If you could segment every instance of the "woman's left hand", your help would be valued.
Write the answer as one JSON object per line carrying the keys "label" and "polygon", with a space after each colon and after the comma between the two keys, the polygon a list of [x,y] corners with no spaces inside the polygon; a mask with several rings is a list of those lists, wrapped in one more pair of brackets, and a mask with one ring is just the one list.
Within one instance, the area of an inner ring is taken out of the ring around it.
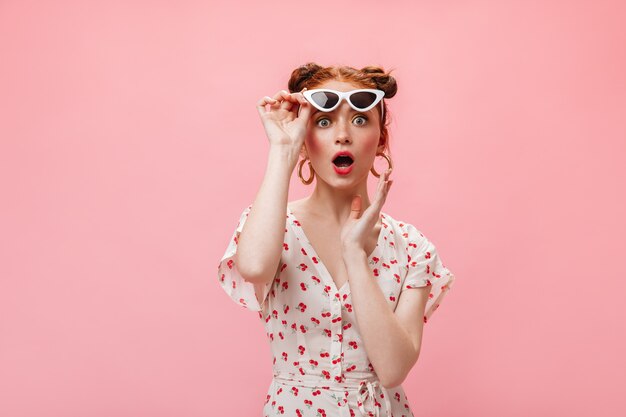
{"label": "woman's left hand", "polygon": [[342,228],[341,235],[342,249],[344,254],[348,251],[352,251],[365,250],[366,243],[377,223],[379,219],[382,208],[386,200],[387,195],[393,180],[388,180],[390,172],[387,170],[380,177],[375,198],[371,205],[361,215],[362,207],[361,195],[357,195],[353,197],[350,216],[344,224]]}

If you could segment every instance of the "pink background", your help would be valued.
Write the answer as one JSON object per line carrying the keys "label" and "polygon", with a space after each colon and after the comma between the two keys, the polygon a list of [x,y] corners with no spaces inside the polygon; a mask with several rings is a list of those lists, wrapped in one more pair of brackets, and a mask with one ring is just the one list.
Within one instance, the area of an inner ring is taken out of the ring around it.
{"label": "pink background", "polygon": [[[359,1],[307,3],[266,1],[245,3],[176,1],[4,1],[0,5],[0,416],[260,416],[271,377],[271,352],[258,314],[234,305],[218,285],[216,268],[244,207],[253,201],[265,171],[268,143],[255,108],[256,100],[284,88],[292,70],[304,62],[394,68],[400,91],[388,104],[392,116],[391,141],[395,181],[383,211],[414,224],[433,241],[458,281],[426,328],[420,359],[403,385],[417,416],[617,416],[626,413],[623,379],[625,367],[625,268],[626,38],[623,23],[626,7],[621,1]],[[311,193],[293,174],[290,201]]]}

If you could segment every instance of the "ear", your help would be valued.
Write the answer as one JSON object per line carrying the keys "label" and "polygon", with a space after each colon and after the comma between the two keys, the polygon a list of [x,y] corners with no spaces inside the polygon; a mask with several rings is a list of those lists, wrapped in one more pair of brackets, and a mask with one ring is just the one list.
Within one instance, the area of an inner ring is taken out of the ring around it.
{"label": "ear", "polygon": [[377,154],[380,154],[384,152],[386,147],[386,137],[387,136],[381,135],[378,146],[377,150]]}
{"label": "ear", "polygon": [[306,149],[306,146],[307,145],[303,144],[300,151],[300,155],[303,159],[307,159],[308,155],[308,153]]}

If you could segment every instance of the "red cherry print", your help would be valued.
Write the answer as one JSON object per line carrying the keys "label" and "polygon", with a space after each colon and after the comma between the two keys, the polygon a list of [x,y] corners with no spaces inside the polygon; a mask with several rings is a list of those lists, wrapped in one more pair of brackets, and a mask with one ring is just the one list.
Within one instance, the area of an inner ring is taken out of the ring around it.
{"label": "red cherry print", "polygon": [[389,297],[390,301],[395,302],[396,298],[396,297],[392,295]]}
{"label": "red cherry print", "polygon": [[431,256],[430,252],[427,251],[425,255],[426,260],[427,259],[430,259]]}
{"label": "red cherry print", "polygon": [[330,329],[325,329],[323,330],[324,334],[328,337],[331,337],[332,333],[331,333]]}
{"label": "red cherry print", "polygon": [[281,286],[283,290],[287,290],[288,288],[288,282],[286,281],[284,282],[283,282]]}
{"label": "red cherry print", "polygon": [[301,248],[301,253],[306,256],[307,256],[307,253],[304,248]]}
{"label": "red cherry print", "polygon": [[304,402],[304,404],[310,407],[311,405],[312,407],[312,401],[308,400],[309,399],[305,399]]}
{"label": "red cherry print", "polygon": [[342,320],[342,317],[340,316],[338,316],[336,317],[331,320],[333,322],[331,323],[335,323],[338,322]]}
{"label": "red cherry print", "polygon": [[331,288],[330,286],[325,286],[324,289],[325,293],[329,294],[328,293],[330,292]]}
{"label": "red cherry print", "polygon": [[273,316],[276,320],[278,318],[278,314],[277,310],[273,310],[272,313],[272,318]]}
{"label": "red cherry print", "polygon": [[320,323],[320,322],[317,318],[313,317],[311,317],[311,321],[315,323],[317,325],[321,324]]}
{"label": "red cherry print", "polygon": [[284,361],[287,361],[288,359],[288,354],[286,352],[282,352],[282,357]]}
{"label": "red cherry print", "polygon": [[347,323],[347,324],[343,326],[343,330],[346,330],[352,327],[352,324],[351,323]]}
{"label": "red cherry print", "polygon": [[282,320],[282,324],[285,328],[287,325],[287,321],[286,320]]}
{"label": "red cherry print", "polygon": [[292,365],[297,367],[299,365],[299,361],[295,361],[292,363],[294,364]]}
{"label": "red cherry print", "polygon": [[318,277],[314,276],[310,277],[317,283],[319,284],[321,281]]}
{"label": "red cherry print", "polygon": [[397,274],[394,273],[394,277],[397,283],[400,283],[401,281],[401,277]]}
{"label": "red cherry print", "polygon": [[395,400],[399,402],[400,400],[400,395],[397,391],[394,395]]}
{"label": "red cherry print", "polygon": [[317,257],[314,256],[311,258],[314,263],[317,264],[320,262],[318,261]]}
{"label": "red cherry print", "polygon": [[341,342],[342,342],[343,338],[343,335],[342,334],[338,334],[337,337],[338,337],[338,341]]}
{"label": "red cherry print", "polygon": [[307,308],[305,304],[301,302],[298,306],[297,308],[300,312],[304,313],[306,309]]}
{"label": "red cherry print", "polygon": [[312,367],[314,367],[318,366],[318,362],[315,360],[311,359],[310,358],[309,363]]}
{"label": "red cherry print", "polygon": [[390,267],[391,266],[383,262],[382,265],[384,268],[389,269]]}
{"label": "red cherry print", "polygon": [[296,413],[297,417],[302,417],[302,411],[301,413],[300,409],[296,409]]}
{"label": "red cherry print", "polygon": [[233,268],[234,262],[232,259],[228,261],[227,264],[228,268],[231,269]]}
{"label": "red cherry print", "polygon": [[282,406],[280,406],[279,405],[278,410],[280,414],[284,414],[284,407]]}
{"label": "red cherry print", "polygon": [[302,333],[306,333],[308,329],[306,326],[302,325],[300,326],[300,330]]}
{"label": "red cherry print", "polygon": [[308,268],[306,264],[302,263],[298,266],[298,270],[299,269],[304,272]]}
{"label": "red cherry print", "polygon": [[278,389],[276,393],[277,395],[281,395],[280,394],[282,391],[283,390],[282,387]]}
{"label": "red cherry print", "polygon": [[306,374],[301,366],[299,369],[299,372],[302,374],[300,375],[304,375]]}
{"label": "red cherry print", "polygon": [[297,324],[294,322],[291,326],[291,327],[294,332],[297,331]]}
{"label": "red cherry print", "polygon": [[306,291],[307,289],[307,285],[304,283],[300,283],[300,286],[303,291]]}
{"label": "red cherry print", "polygon": [[327,379],[330,379],[330,373],[328,371],[324,370],[322,370],[322,372],[323,376]]}
{"label": "red cherry print", "polygon": [[395,258],[391,260],[390,263],[393,264],[397,264],[398,262]]}
{"label": "red cherry print", "polygon": [[322,317],[327,318],[325,317],[330,317],[331,315],[331,313],[329,311],[325,310],[323,310],[322,314],[321,312]]}
{"label": "red cherry print", "polygon": [[280,272],[284,271],[284,270],[287,266],[287,264],[283,263],[285,264],[282,264],[280,271]]}
{"label": "red cherry print", "polygon": [[352,312],[352,305],[348,303],[346,304],[345,305],[345,306],[348,312]]}
{"label": "red cherry print", "polygon": [[288,244],[284,242],[283,245],[283,249],[288,251],[289,249],[289,248]]}
{"label": "red cherry print", "polygon": [[274,336],[273,338],[273,333],[270,333],[269,336],[270,340],[272,340],[273,342]]}
{"label": "red cherry print", "polygon": [[298,347],[298,352],[301,356],[302,355],[305,353],[305,347],[301,345],[299,346]]}
{"label": "red cherry print", "polygon": [[344,294],[343,297],[343,301],[345,301],[347,299],[348,295],[346,294]]}
{"label": "red cherry print", "polygon": [[292,392],[294,396],[298,396],[298,392],[299,392],[297,387],[292,387]]}

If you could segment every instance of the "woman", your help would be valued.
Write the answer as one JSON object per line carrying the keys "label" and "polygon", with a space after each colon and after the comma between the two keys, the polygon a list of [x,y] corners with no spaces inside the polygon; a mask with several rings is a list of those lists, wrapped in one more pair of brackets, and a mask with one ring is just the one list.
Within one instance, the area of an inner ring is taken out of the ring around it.
{"label": "woman", "polygon": [[[392,183],[389,177],[392,166],[388,153],[387,109],[383,97],[392,98],[397,90],[396,80],[379,68],[323,67],[310,63],[293,70],[288,90],[260,100],[257,107],[270,143],[269,160],[264,180],[254,202],[243,211],[232,239],[218,267],[220,283],[229,296],[240,305],[258,312],[265,326],[272,350],[274,375],[263,410],[264,416],[413,416],[401,384],[419,357],[423,327],[454,282],[454,276],[443,264],[433,244],[411,224],[397,220],[381,211]],[[307,185],[317,178],[313,192],[308,198],[287,203],[289,180],[297,164],[299,178]],[[372,203],[368,197],[367,182],[369,171],[380,178]],[[378,154],[387,160],[390,168],[380,176],[372,166]],[[306,160],[309,170],[308,178],[303,178],[302,167]]]}

